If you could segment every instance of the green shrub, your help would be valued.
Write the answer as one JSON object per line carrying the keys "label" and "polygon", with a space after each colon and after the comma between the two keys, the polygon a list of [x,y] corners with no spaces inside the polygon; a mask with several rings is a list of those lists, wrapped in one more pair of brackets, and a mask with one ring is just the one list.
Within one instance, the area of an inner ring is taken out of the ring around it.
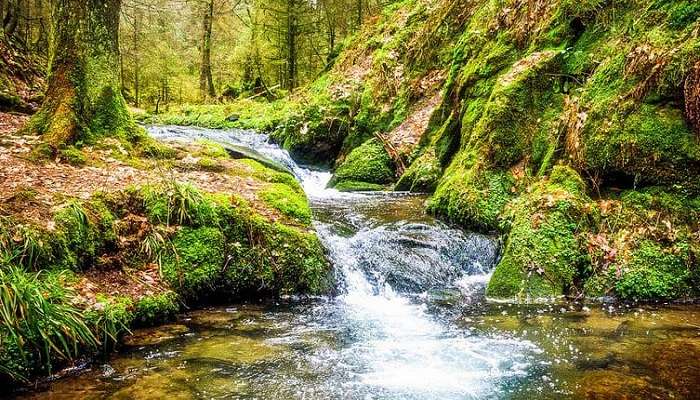
{"label": "green shrub", "polygon": [[103,346],[104,351],[110,350],[114,345],[118,343],[120,336],[124,333],[130,333],[129,329],[134,317],[132,299],[125,297],[110,297],[103,295],[98,295],[96,304],[84,313],[84,317],[88,322],[92,329],[96,334]]}

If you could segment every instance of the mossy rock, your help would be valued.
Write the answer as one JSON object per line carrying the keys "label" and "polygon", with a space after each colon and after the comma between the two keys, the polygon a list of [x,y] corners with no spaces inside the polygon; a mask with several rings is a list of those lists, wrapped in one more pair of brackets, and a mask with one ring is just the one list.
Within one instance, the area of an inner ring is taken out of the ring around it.
{"label": "mossy rock", "polygon": [[529,193],[525,194],[512,202],[504,216],[504,223],[509,231],[501,260],[497,266],[487,288],[487,295],[492,298],[523,299],[540,298],[574,294],[577,289],[575,285],[590,262],[581,234],[590,231],[592,225],[590,205],[590,200],[585,193],[585,185],[577,173],[568,167],[556,166],[548,180],[536,183]]}
{"label": "mossy rock", "polygon": [[489,159],[499,168],[510,167],[525,157],[539,122],[538,117],[551,101],[554,80],[551,75],[558,71],[561,58],[559,51],[547,50],[534,53],[516,62],[509,71],[499,77],[473,134],[486,139],[488,144]]}
{"label": "mossy rock", "polygon": [[219,229],[210,227],[194,228],[184,227],[172,239],[172,252],[167,252],[162,261],[162,268],[163,278],[179,293],[190,299],[196,299],[207,294],[215,292],[223,270],[225,258],[225,237]]}
{"label": "mossy rock", "polygon": [[322,105],[321,101],[308,107],[301,115],[290,115],[286,122],[271,135],[272,139],[281,144],[296,161],[305,164],[329,166],[333,164],[341,149],[344,141],[349,131],[349,124],[347,120],[348,111],[342,104],[336,105]]}
{"label": "mossy rock", "polygon": [[311,210],[305,195],[301,188],[295,188],[283,183],[272,183],[263,188],[259,193],[259,196],[265,203],[279,211],[284,215],[306,226],[311,225]]}
{"label": "mossy rock", "polygon": [[134,321],[136,325],[147,326],[167,322],[173,319],[180,308],[177,294],[171,291],[166,292],[150,296],[146,296],[137,301],[134,308]]}
{"label": "mossy rock", "polygon": [[508,172],[485,169],[477,153],[464,151],[460,153],[447,170],[440,181],[434,195],[428,203],[428,210],[434,214],[466,227],[480,231],[490,232],[500,230],[499,218],[506,205],[517,193],[516,179]]}
{"label": "mossy rock", "polygon": [[[381,143],[376,139],[371,139],[350,152],[350,153],[343,162],[336,170],[333,177],[329,183],[329,187],[343,187],[344,183],[346,189],[353,187],[361,187],[362,185],[357,183],[370,184],[369,188],[375,185],[386,185],[392,182],[395,177],[394,167],[393,162]],[[353,181],[352,185],[346,184]]]}
{"label": "mossy rock", "polygon": [[222,216],[224,223],[224,230],[228,243],[226,251],[229,260],[223,273],[222,284],[226,291],[238,297],[248,294],[267,295],[292,294],[326,294],[332,287],[331,271],[323,247],[315,234],[304,228],[289,226],[269,221],[263,217],[254,213],[247,205],[241,203],[236,207],[225,208],[226,215]]}
{"label": "mossy rock", "polygon": [[619,267],[620,275],[614,284],[615,292],[620,298],[634,300],[673,299],[691,295],[691,272],[688,266],[690,259],[686,249],[678,248],[665,248],[660,245],[650,241],[643,241],[633,252],[629,261],[610,268],[609,273],[614,276]]}
{"label": "mossy rock", "polygon": [[435,156],[433,149],[429,149],[411,164],[398,181],[395,186],[395,190],[402,191],[406,191],[424,193],[431,193],[435,191],[439,180],[442,174],[442,169],[438,160]]}
{"label": "mossy rock", "polygon": [[286,173],[292,175],[293,173],[289,168],[282,164],[265,156],[254,150],[243,146],[238,146],[231,144],[226,144],[224,147],[230,156],[235,159],[251,159],[273,170]]}
{"label": "mossy rock", "polygon": [[380,191],[387,190],[387,186],[378,184],[364,182],[352,181],[343,181],[334,185],[334,189],[335,189],[341,192],[375,192]]}
{"label": "mossy rock", "polygon": [[87,160],[84,153],[79,149],[73,146],[69,146],[64,148],[59,151],[60,157],[70,164],[76,166],[81,166],[85,164]]}
{"label": "mossy rock", "polygon": [[601,115],[588,124],[583,134],[583,142],[586,167],[596,172],[606,183],[631,187],[638,185],[668,185],[681,184],[697,192],[700,188],[697,178],[700,173],[700,144],[679,110],[671,108],[644,104],[626,115],[614,114],[611,118]]}

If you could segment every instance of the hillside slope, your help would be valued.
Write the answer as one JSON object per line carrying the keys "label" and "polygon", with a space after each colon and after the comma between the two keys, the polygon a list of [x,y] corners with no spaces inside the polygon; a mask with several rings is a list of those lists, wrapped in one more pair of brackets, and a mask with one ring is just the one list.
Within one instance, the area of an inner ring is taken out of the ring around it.
{"label": "hillside slope", "polygon": [[[378,188],[397,180],[396,189],[434,192],[428,210],[452,222],[480,231],[498,231],[506,235],[503,257],[489,285],[489,297],[522,299],[566,295],[575,297],[612,295],[624,299],[674,299],[697,295],[700,282],[698,259],[700,252],[700,124],[700,3],[680,0],[626,1],[451,0],[433,1],[404,1],[395,3],[353,39],[327,74],[281,109],[303,110],[283,118],[275,136],[293,153],[309,161],[335,160],[338,172],[333,182],[344,190]],[[395,173],[366,172],[370,163]]]}

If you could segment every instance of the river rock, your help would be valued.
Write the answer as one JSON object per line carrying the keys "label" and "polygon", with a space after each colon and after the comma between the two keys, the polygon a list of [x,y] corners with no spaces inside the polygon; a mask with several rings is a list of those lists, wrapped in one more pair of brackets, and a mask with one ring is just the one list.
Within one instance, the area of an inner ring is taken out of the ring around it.
{"label": "river rock", "polygon": [[292,172],[289,168],[282,164],[269,158],[258,152],[250,148],[229,143],[224,145],[224,147],[231,157],[235,159],[251,159],[265,166],[278,171],[292,174]]}

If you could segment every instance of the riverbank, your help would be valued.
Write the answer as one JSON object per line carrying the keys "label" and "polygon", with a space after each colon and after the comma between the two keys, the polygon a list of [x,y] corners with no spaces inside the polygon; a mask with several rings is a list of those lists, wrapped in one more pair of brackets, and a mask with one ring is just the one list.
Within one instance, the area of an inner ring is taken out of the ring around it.
{"label": "riverbank", "polygon": [[131,327],[161,323],[173,317],[182,307],[220,300],[250,299],[288,294],[321,294],[331,290],[330,269],[323,250],[310,225],[310,211],[305,194],[291,173],[273,169],[251,159],[235,159],[218,143],[203,141],[188,143],[161,143],[144,135],[136,143],[107,139],[79,147],[67,146],[54,155],[36,136],[24,136],[14,129],[6,129],[0,137],[0,186],[4,187],[0,205],[0,236],[2,311],[1,372],[6,382],[54,372],[80,355],[111,349]]}

